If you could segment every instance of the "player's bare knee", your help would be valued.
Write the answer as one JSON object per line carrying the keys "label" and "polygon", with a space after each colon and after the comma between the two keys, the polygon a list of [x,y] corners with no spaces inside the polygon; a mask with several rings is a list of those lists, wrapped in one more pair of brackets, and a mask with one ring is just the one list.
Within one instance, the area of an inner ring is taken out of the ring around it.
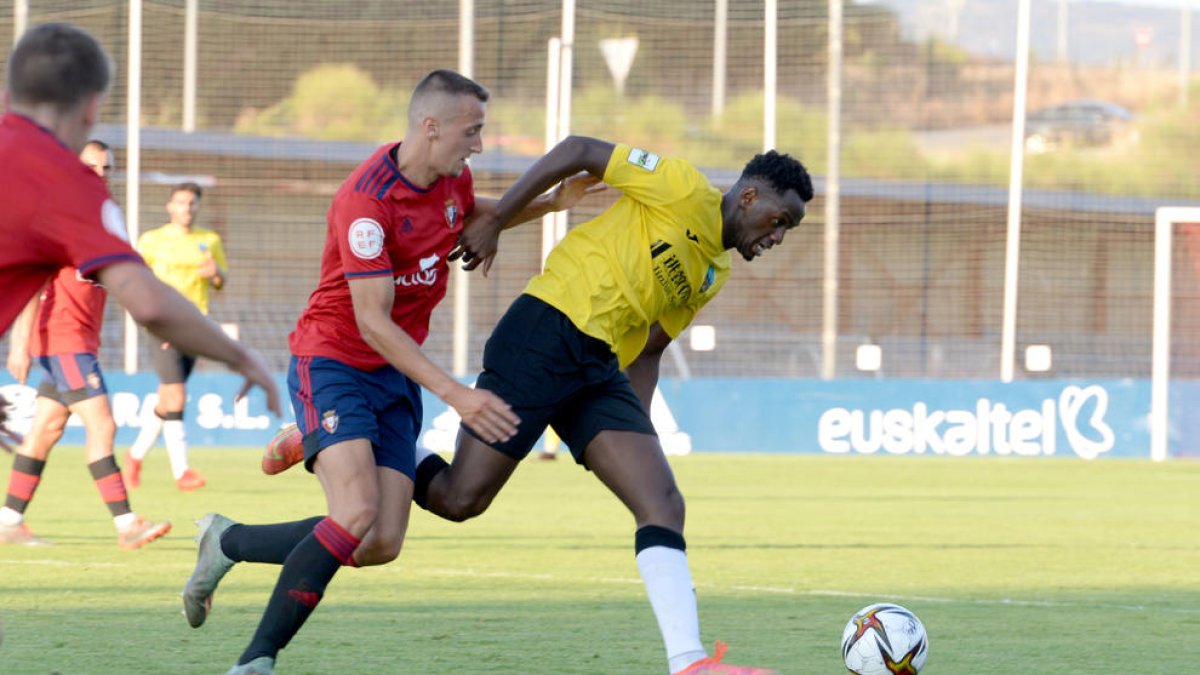
{"label": "player's bare knee", "polygon": [[85,429],[89,437],[94,436],[101,438],[112,438],[116,432],[116,425],[112,417],[101,417],[85,424]]}
{"label": "player's bare knee", "polygon": [[359,566],[372,566],[386,564],[398,558],[402,545],[402,540],[398,539],[392,540],[377,539],[358,548],[355,553],[355,560]]}
{"label": "player's bare knee", "polygon": [[460,495],[448,495],[444,502],[446,513],[438,515],[455,522],[462,522],[480,515],[490,506],[491,498],[486,495],[478,494],[464,494]]}
{"label": "player's bare knee", "polygon": [[350,505],[346,505],[330,514],[334,521],[356,536],[361,537],[367,533],[378,517],[378,509],[376,505],[365,501]]}

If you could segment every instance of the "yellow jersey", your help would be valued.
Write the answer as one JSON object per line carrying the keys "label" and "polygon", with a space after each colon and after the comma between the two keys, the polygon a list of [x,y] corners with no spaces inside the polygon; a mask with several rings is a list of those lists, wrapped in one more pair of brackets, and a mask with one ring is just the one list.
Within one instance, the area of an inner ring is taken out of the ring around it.
{"label": "yellow jersey", "polygon": [[227,269],[226,257],[220,236],[212,230],[193,226],[188,233],[177,226],[168,224],[144,233],[139,237],[137,249],[157,277],[177,290],[203,313],[208,314],[210,281],[198,275],[198,267],[204,264],[210,255],[223,276]]}
{"label": "yellow jersey", "polygon": [[657,322],[674,339],[691,323],[699,309],[716,295],[729,276],[731,258],[722,241],[721,193],[691,164],[683,160],[662,157],[627,145],[617,144],[606,168],[603,181],[624,194],[614,205],[595,218],[572,229],[549,254],[543,272],[530,281],[524,292],[540,299],[564,313],[581,332],[606,342],[617,356],[622,369],[629,365],[644,349],[650,326]]}

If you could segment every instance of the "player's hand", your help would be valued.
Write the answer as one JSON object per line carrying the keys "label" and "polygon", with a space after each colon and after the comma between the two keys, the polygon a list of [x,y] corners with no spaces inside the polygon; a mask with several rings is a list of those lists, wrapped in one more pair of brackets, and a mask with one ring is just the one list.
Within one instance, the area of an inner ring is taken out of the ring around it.
{"label": "player's hand", "polygon": [[253,386],[261,387],[266,395],[268,409],[277,416],[281,416],[280,395],[275,381],[262,357],[255,351],[246,349],[243,358],[233,369],[246,378],[242,386],[235,397],[236,401],[244,397]]}
{"label": "player's hand", "polygon": [[23,385],[26,383],[31,366],[32,359],[27,351],[21,350],[10,349],[7,360],[7,369],[17,382]]}
{"label": "player's hand", "polygon": [[215,261],[209,253],[206,257],[205,261],[197,265],[197,273],[200,278],[206,279],[210,279],[218,274],[218,268]]}
{"label": "player's hand", "polygon": [[507,403],[490,391],[463,386],[448,397],[446,401],[459,414],[463,423],[482,438],[486,443],[493,444],[506,441],[515,435],[520,420]]}
{"label": "player's hand", "polygon": [[14,446],[18,445],[22,442],[22,437],[7,428],[8,402],[3,396],[0,396],[0,449],[10,454],[14,453]]}
{"label": "player's hand", "polygon": [[585,196],[603,191],[608,188],[600,179],[585,170],[563,180],[551,193],[552,210],[557,211],[567,210],[573,207]]}
{"label": "player's hand", "polygon": [[478,212],[467,220],[456,244],[448,256],[449,261],[463,260],[463,270],[470,271],[482,266],[482,274],[486,277],[498,249],[498,242],[503,223],[499,222],[491,213]]}

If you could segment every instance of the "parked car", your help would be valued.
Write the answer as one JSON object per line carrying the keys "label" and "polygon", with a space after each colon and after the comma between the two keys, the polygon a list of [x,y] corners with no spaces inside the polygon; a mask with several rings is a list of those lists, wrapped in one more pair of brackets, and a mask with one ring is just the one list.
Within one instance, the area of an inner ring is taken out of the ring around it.
{"label": "parked car", "polygon": [[1029,113],[1026,120],[1025,140],[1027,150],[1031,152],[1044,152],[1066,146],[1103,146],[1111,144],[1134,133],[1133,124],[1135,117],[1131,111],[1115,103],[1099,100],[1082,99],[1064,103]]}

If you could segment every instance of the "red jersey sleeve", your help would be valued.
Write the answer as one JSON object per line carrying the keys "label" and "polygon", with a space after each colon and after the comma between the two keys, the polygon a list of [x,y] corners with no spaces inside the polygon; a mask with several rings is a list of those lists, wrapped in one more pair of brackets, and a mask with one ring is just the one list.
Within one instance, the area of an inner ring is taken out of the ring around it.
{"label": "red jersey sleeve", "polygon": [[82,166],[80,170],[91,175],[92,181],[75,181],[69,198],[46,200],[37,227],[54,246],[59,247],[64,258],[63,263],[76,267],[83,276],[92,277],[96,271],[116,262],[127,261],[141,262],[140,257],[128,242],[128,236],[122,211],[109,194],[103,183]]}
{"label": "red jersey sleeve", "polygon": [[336,238],[345,279],[392,275],[393,265],[388,252],[388,238],[393,235],[380,201],[360,193],[351,192],[340,196],[331,213],[331,235]]}

